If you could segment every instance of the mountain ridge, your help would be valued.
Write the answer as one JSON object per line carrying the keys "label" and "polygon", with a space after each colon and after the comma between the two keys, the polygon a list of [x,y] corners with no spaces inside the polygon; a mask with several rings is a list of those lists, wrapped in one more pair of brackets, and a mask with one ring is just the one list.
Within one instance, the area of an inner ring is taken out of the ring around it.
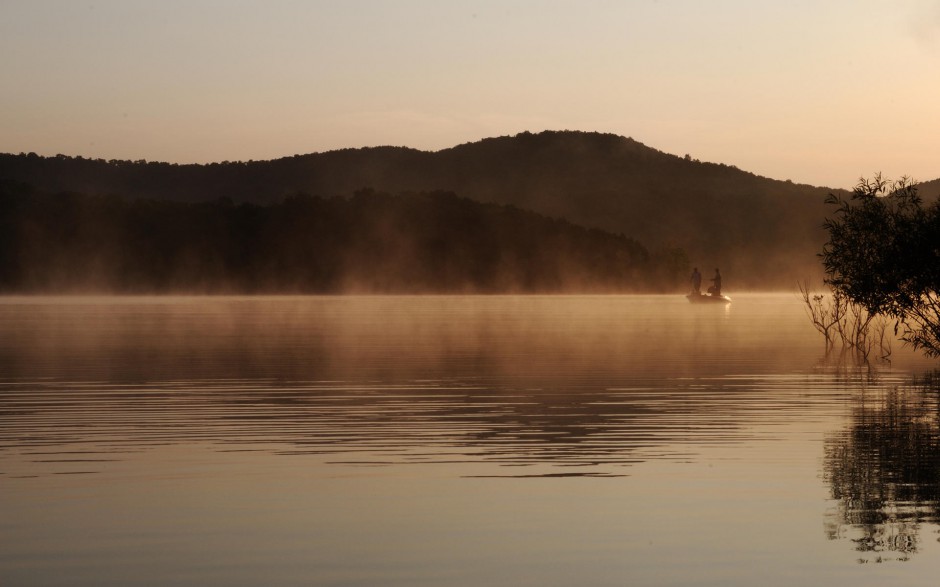
{"label": "mountain ridge", "polygon": [[652,249],[685,249],[692,264],[708,270],[720,266],[728,283],[753,289],[792,288],[797,280],[822,278],[817,255],[826,239],[821,224],[829,211],[824,204],[825,196],[836,190],[763,177],[725,164],[703,162],[662,152],[630,138],[607,133],[566,131],[547,131],[488,138],[435,151],[390,146],[341,149],[261,161],[183,164],[97,160],[62,156],[47,158],[34,155],[0,155],[0,178],[24,182],[44,191],[70,191],[195,202],[229,198],[236,202],[272,203],[295,194],[348,197],[364,187],[391,193],[445,190],[480,202],[510,205],[636,239]]}

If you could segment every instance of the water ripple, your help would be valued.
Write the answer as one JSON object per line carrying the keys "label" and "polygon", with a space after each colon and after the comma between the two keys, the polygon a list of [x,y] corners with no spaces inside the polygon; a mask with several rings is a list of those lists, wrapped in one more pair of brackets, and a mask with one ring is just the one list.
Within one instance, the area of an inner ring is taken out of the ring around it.
{"label": "water ripple", "polygon": [[577,379],[560,386],[532,386],[518,380],[488,379],[398,382],[394,385],[372,382],[189,379],[151,383],[120,384],[103,381],[5,381],[0,392],[0,463],[14,458],[30,463],[37,474],[92,472],[73,468],[80,464],[116,462],[157,446],[207,443],[220,452],[261,451],[284,457],[343,456],[325,462],[353,466],[490,463],[499,466],[540,465],[582,467],[583,471],[522,476],[622,475],[622,469],[647,460],[687,460],[705,445],[744,443],[769,434],[766,427],[802,419],[820,418],[841,408],[851,389],[831,375],[769,375],[641,381],[592,387]]}

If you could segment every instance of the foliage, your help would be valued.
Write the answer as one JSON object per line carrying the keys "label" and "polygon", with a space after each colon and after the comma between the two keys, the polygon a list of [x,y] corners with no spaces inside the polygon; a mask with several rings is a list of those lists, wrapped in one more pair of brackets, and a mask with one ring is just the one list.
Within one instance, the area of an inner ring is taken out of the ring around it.
{"label": "foliage", "polygon": [[271,204],[235,203],[228,198],[196,203],[35,191],[23,184],[0,183],[0,291],[60,291],[333,292],[467,292],[650,291],[674,287],[688,272],[681,255],[652,255],[638,242],[625,236],[590,229],[509,206],[479,203],[445,192],[386,194],[365,189],[348,198],[326,198],[297,194]]}
{"label": "foliage", "polygon": [[916,184],[907,178],[892,182],[877,174],[872,180],[862,179],[847,200],[831,194],[826,203],[836,206],[836,212],[823,224],[830,238],[823,248],[822,259],[828,283],[836,293],[861,306],[870,314],[886,316],[896,320],[896,331],[901,330],[901,339],[930,355],[940,356],[940,208],[939,203],[926,206],[918,195]]}

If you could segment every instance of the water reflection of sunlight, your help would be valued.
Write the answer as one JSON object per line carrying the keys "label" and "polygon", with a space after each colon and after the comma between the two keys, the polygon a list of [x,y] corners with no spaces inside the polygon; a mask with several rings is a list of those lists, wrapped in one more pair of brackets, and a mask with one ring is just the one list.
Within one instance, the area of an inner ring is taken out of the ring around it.
{"label": "water reflection of sunlight", "polygon": [[[0,301],[0,469],[7,540],[0,560],[62,578],[60,560],[73,560],[83,568],[108,569],[158,545],[161,567],[192,556],[200,568],[235,568],[240,574],[309,571],[314,583],[322,569],[349,568],[352,583],[367,583],[383,570],[434,567],[433,581],[468,575],[453,566],[455,553],[465,553],[468,569],[508,560],[519,569],[545,569],[548,584],[559,581],[554,563],[574,554],[573,578],[587,568],[608,570],[611,584],[762,584],[769,576],[793,584],[856,583],[828,551],[875,560],[915,558],[922,578],[931,563],[940,472],[936,393],[904,388],[909,370],[900,359],[874,375],[856,366],[815,365],[823,347],[793,295],[744,294],[726,308],[692,305],[682,296],[405,296],[64,300],[46,303]],[[818,530],[825,488],[836,504],[826,521],[832,547]],[[824,443],[827,452],[822,480],[817,458]],[[96,535],[114,542],[88,546]],[[858,401],[846,427],[846,406]]]}

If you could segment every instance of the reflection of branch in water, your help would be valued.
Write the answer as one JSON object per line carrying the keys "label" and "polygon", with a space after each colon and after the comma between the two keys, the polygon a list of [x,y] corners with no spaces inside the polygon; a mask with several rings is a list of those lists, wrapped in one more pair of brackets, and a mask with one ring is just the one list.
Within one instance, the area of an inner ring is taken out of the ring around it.
{"label": "reflection of branch in water", "polygon": [[859,397],[850,428],[829,438],[825,446],[824,475],[837,506],[825,524],[829,539],[851,538],[860,552],[877,553],[876,561],[882,562],[889,555],[899,561],[918,551],[918,534],[923,523],[937,522],[940,511],[940,417],[938,413],[939,382],[937,375],[909,386],[895,388],[871,396],[870,391]]}

